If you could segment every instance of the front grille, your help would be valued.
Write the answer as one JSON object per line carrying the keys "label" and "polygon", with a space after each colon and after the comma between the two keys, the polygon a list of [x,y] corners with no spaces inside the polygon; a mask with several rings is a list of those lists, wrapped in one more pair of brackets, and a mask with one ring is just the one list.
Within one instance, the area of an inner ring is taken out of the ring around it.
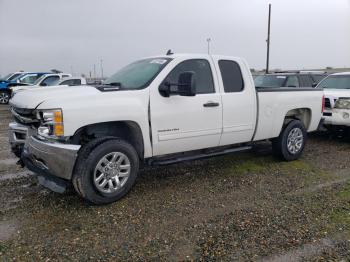
{"label": "front grille", "polygon": [[331,108],[331,103],[329,98],[325,98],[325,108]]}
{"label": "front grille", "polygon": [[16,122],[26,125],[39,124],[39,120],[37,119],[35,115],[35,111],[32,109],[26,109],[14,107],[12,107],[11,110],[11,112]]}

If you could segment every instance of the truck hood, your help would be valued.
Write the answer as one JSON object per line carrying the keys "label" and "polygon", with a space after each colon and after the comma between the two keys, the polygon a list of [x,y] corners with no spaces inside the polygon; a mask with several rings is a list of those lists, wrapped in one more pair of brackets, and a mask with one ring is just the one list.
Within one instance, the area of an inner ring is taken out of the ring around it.
{"label": "truck hood", "polygon": [[90,86],[53,86],[49,87],[33,88],[28,90],[20,91],[14,95],[10,101],[10,105],[17,107],[22,108],[34,109],[44,102],[52,99],[59,100],[63,100],[68,98],[72,98],[83,99],[88,96],[97,95],[101,92],[94,87]]}
{"label": "truck hood", "polygon": [[326,97],[336,98],[336,99],[340,97],[350,97],[350,89],[324,89],[325,98]]}

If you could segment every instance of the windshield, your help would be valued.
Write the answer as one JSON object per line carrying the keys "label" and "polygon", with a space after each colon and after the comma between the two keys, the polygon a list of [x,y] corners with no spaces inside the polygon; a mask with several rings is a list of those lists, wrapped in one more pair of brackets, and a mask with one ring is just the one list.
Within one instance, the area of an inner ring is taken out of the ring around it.
{"label": "windshield", "polygon": [[320,88],[329,89],[350,89],[350,75],[334,75],[336,76],[331,76],[327,78],[320,82],[321,83],[317,86]]}
{"label": "windshield", "polygon": [[274,87],[278,88],[279,87],[283,87],[287,77],[286,76],[276,75],[259,75],[261,76],[257,76],[254,80],[256,88],[257,87],[266,87],[266,88],[270,87]]}
{"label": "windshield", "polygon": [[143,88],[149,85],[153,80],[161,71],[171,59],[167,58],[153,58],[149,59],[146,59],[135,62],[125,67],[120,70],[115,74],[102,83],[105,85],[121,84],[120,85],[121,88],[130,89],[136,89]]}
{"label": "windshield", "polygon": [[10,81],[15,79],[23,74],[24,73],[16,73],[10,76],[7,77],[9,78],[5,78]]}
{"label": "windshield", "polygon": [[20,79],[21,77],[22,75],[23,77],[23,73],[17,73],[13,75],[8,79],[6,80],[11,81],[13,81],[14,82]]}

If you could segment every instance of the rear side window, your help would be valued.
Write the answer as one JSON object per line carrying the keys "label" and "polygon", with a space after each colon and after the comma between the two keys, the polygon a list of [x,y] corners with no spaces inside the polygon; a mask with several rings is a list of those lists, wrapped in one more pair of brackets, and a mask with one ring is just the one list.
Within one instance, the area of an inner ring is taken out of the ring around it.
{"label": "rear side window", "polygon": [[312,87],[312,85],[314,82],[310,75],[299,75],[300,85],[302,87]]}
{"label": "rear side window", "polygon": [[240,67],[236,62],[227,60],[220,60],[219,62],[219,66],[223,82],[225,92],[228,93],[237,92],[241,92],[244,88],[244,83],[241,70]]}
{"label": "rear side window", "polygon": [[69,85],[67,86],[81,85],[81,80],[79,79],[69,79],[71,80],[66,80],[61,82],[60,85]]}
{"label": "rear side window", "polygon": [[287,86],[285,87],[299,87],[299,83],[298,78],[297,76],[289,76],[285,85]]}

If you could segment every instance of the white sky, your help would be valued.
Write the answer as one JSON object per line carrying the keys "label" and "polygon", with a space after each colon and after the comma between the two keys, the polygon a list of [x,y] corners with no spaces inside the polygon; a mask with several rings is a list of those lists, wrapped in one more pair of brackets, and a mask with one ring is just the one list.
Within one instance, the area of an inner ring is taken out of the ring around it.
{"label": "white sky", "polygon": [[162,0],[0,0],[0,75],[19,70],[34,71],[45,71],[55,68],[70,72],[88,74],[96,63],[96,73],[100,74],[100,59],[103,59],[105,75],[110,75],[127,63],[145,56],[164,54],[169,49],[179,53],[205,53],[207,49],[206,38],[212,38],[211,53],[244,57],[252,68],[261,69],[265,67],[268,3],[272,2],[271,68],[287,69],[318,68],[327,66],[338,67],[350,66],[350,0]]}

